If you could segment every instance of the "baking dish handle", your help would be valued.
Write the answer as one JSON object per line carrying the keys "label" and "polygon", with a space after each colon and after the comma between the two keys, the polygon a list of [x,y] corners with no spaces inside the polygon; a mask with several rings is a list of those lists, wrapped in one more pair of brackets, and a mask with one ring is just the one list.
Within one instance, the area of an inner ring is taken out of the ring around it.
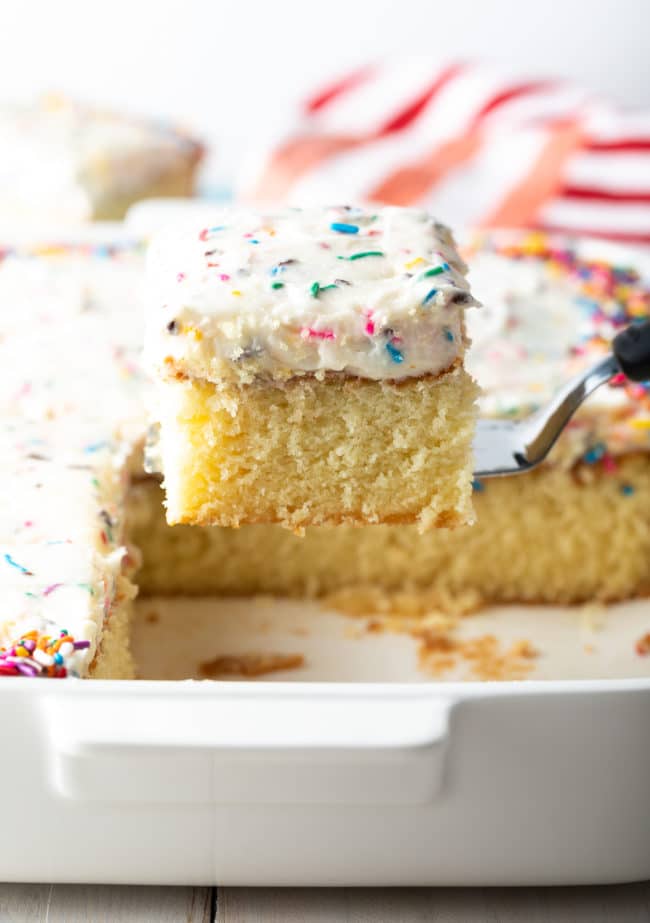
{"label": "baking dish handle", "polygon": [[416,804],[428,802],[439,794],[443,781],[453,699],[438,695],[320,694],[302,689],[300,695],[277,694],[266,687],[255,695],[233,692],[211,696],[157,695],[51,695],[42,706],[50,743],[50,781],[60,796],[73,799],[111,802],[223,804],[232,803],[281,803]]}

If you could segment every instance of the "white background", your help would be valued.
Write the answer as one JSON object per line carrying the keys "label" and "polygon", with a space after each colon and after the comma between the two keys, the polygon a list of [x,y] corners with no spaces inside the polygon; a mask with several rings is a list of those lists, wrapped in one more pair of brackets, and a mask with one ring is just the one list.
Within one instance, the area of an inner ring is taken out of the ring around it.
{"label": "white background", "polygon": [[388,54],[413,54],[498,61],[520,74],[570,77],[627,105],[650,104],[650,0],[345,0],[115,0],[100,3],[90,0],[0,0],[0,99],[27,99],[42,91],[56,89],[87,100],[184,122],[212,144],[218,153],[217,178],[226,180],[253,144],[285,121],[291,105],[316,83],[362,61]]}

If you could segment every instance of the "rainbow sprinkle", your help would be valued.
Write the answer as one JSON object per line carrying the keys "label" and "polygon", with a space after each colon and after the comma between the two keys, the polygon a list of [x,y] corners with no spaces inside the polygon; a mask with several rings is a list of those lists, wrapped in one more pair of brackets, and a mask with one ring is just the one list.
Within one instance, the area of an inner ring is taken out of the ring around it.
{"label": "rainbow sprinkle", "polygon": [[421,274],[420,279],[424,279],[439,275],[449,270],[450,268],[448,263],[444,262],[441,266],[435,267],[428,270]]}
{"label": "rainbow sprinkle", "polygon": [[31,576],[33,575],[31,571],[27,568],[17,562],[13,559],[9,553],[5,553],[4,558],[7,564],[16,569],[24,575]]}
{"label": "rainbow sprinkle", "polygon": [[588,464],[594,464],[601,460],[606,455],[606,446],[602,443],[598,443],[586,451],[583,456],[583,460]]}
{"label": "rainbow sprinkle", "polygon": [[60,631],[58,638],[34,630],[24,633],[19,640],[8,647],[0,647],[0,676],[15,676],[63,678],[69,675],[78,675],[75,666],[75,654],[90,647],[90,641],[86,640],[77,641],[65,629]]}
{"label": "rainbow sprinkle", "polygon": [[211,234],[216,233],[225,229],[226,225],[218,225],[209,228],[205,228],[200,231],[199,235],[199,240],[203,242],[207,241]]}
{"label": "rainbow sprinkle", "polygon": [[390,342],[385,344],[386,350],[394,363],[399,364],[404,361],[404,355]]}
{"label": "rainbow sprinkle", "polygon": [[325,340],[331,340],[335,339],[335,332],[329,329],[323,330],[316,330],[310,327],[303,327],[300,332],[303,338],[311,338]]}
{"label": "rainbow sprinkle", "polygon": [[332,222],[330,225],[330,229],[336,232],[346,234],[357,234],[359,231],[359,227],[356,225],[346,223],[338,222]]}
{"label": "rainbow sprinkle", "polygon": [[64,584],[60,582],[56,582],[47,586],[42,593],[43,597],[47,597],[56,590],[64,585]]}
{"label": "rainbow sprinkle", "polygon": [[337,259],[350,261],[354,261],[365,258],[372,257],[383,257],[386,255],[381,251],[364,251],[347,256],[339,255]]}

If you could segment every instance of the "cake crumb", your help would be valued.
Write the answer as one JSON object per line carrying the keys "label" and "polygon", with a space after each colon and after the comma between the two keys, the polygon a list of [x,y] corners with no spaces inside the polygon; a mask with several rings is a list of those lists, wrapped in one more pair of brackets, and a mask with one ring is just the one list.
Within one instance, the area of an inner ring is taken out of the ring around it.
{"label": "cake crumb", "polygon": [[346,625],[343,632],[343,637],[347,640],[360,640],[367,632],[367,625],[358,626],[360,625]]}
{"label": "cake crumb", "polygon": [[499,681],[525,679],[533,668],[533,661],[540,655],[530,641],[524,639],[515,642],[506,650],[494,635],[489,634],[466,640],[455,639],[449,636],[434,637],[423,640],[419,652],[420,668],[433,675],[438,676],[456,667],[464,661],[469,669],[468,679]]}
{"label": "cake crumb", "polygon": [[211,679],[228,676],[256,677],[279,671],[300,669],[306,663],[304,655],[295,653],[291,654],[269,653],[260,654],[248,653],[249,654],[223,655],[199,664],[199,674],[202,678]]}
{"label": "cake crumb", "polygon": [[603,604],[591,602],[583,605],[580,609],[580,617],[581,627],[585,632],[592,633],[596,633],[604,629],[607,613],[606,607]]}
{"label": "cake crumb", "polygon": [[303,638],[310,637],[310,633],[309,629],[303,626],[297,626],[292,629],[290,633],[294,636]]}
{"label": "cake crumb", "polygon": [[377,619],[370,619],[366,625],[366,632],[372,634],[383,633],[386,629],[385,623]]}
{"label": "cake crumb", "polygon": [[[534,661],[540,655],[529,640],[523,639],[514,642],[506,649],[493,634],[465,640],[454,636],[466,618],[475,616],[484,602],[480,595],[472,591],[455,596],[417,589],[390,593],[374,587],[356,588],[340,590],[324,599],[324,604],[354,618],[366,617],[363,634],[377,635],[386,632],[407,635],[418,642],[418,664],[420,670],[430,676],[441,677],[453,670],[464,666],[467,680],[513,680],[526,678],[534,668]],[[355,637],[354,633],[346,630],[346,637]],[[592,613],[600,608],[592,606]]]}

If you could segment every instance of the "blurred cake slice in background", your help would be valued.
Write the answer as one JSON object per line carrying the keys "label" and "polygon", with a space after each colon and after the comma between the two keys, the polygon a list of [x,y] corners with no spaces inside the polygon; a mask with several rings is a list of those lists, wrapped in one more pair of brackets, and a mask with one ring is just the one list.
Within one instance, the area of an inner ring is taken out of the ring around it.
{"label": "blurred cake slice in background", "polygon": [[297,531],[308,525],[415,523],[422,529],[471,522],[472,444],[478,388],[463,367],[465,348],[464,310],[474,304],[451,233],[423,210],[338,208],[288,209],[267,215],[231,210],[207,227],[163,233],[149,255],[148,358],[156,380],[155,418],[160,424],[160,447],[169,522],[227,526],[278,522]]}
{"label": "blurred cake slice in background", "polygon": [[61,223],[71,224],[92,220],[121,220],[131,204],[146,198],[188,196],[193,194],[196,172],[203,153],[201,144],[177,128],[100,109],[58,96],[51,95],[31,105],[3,106],[0,111],[0,226],[9,227],[16,223],[47,225]]}

